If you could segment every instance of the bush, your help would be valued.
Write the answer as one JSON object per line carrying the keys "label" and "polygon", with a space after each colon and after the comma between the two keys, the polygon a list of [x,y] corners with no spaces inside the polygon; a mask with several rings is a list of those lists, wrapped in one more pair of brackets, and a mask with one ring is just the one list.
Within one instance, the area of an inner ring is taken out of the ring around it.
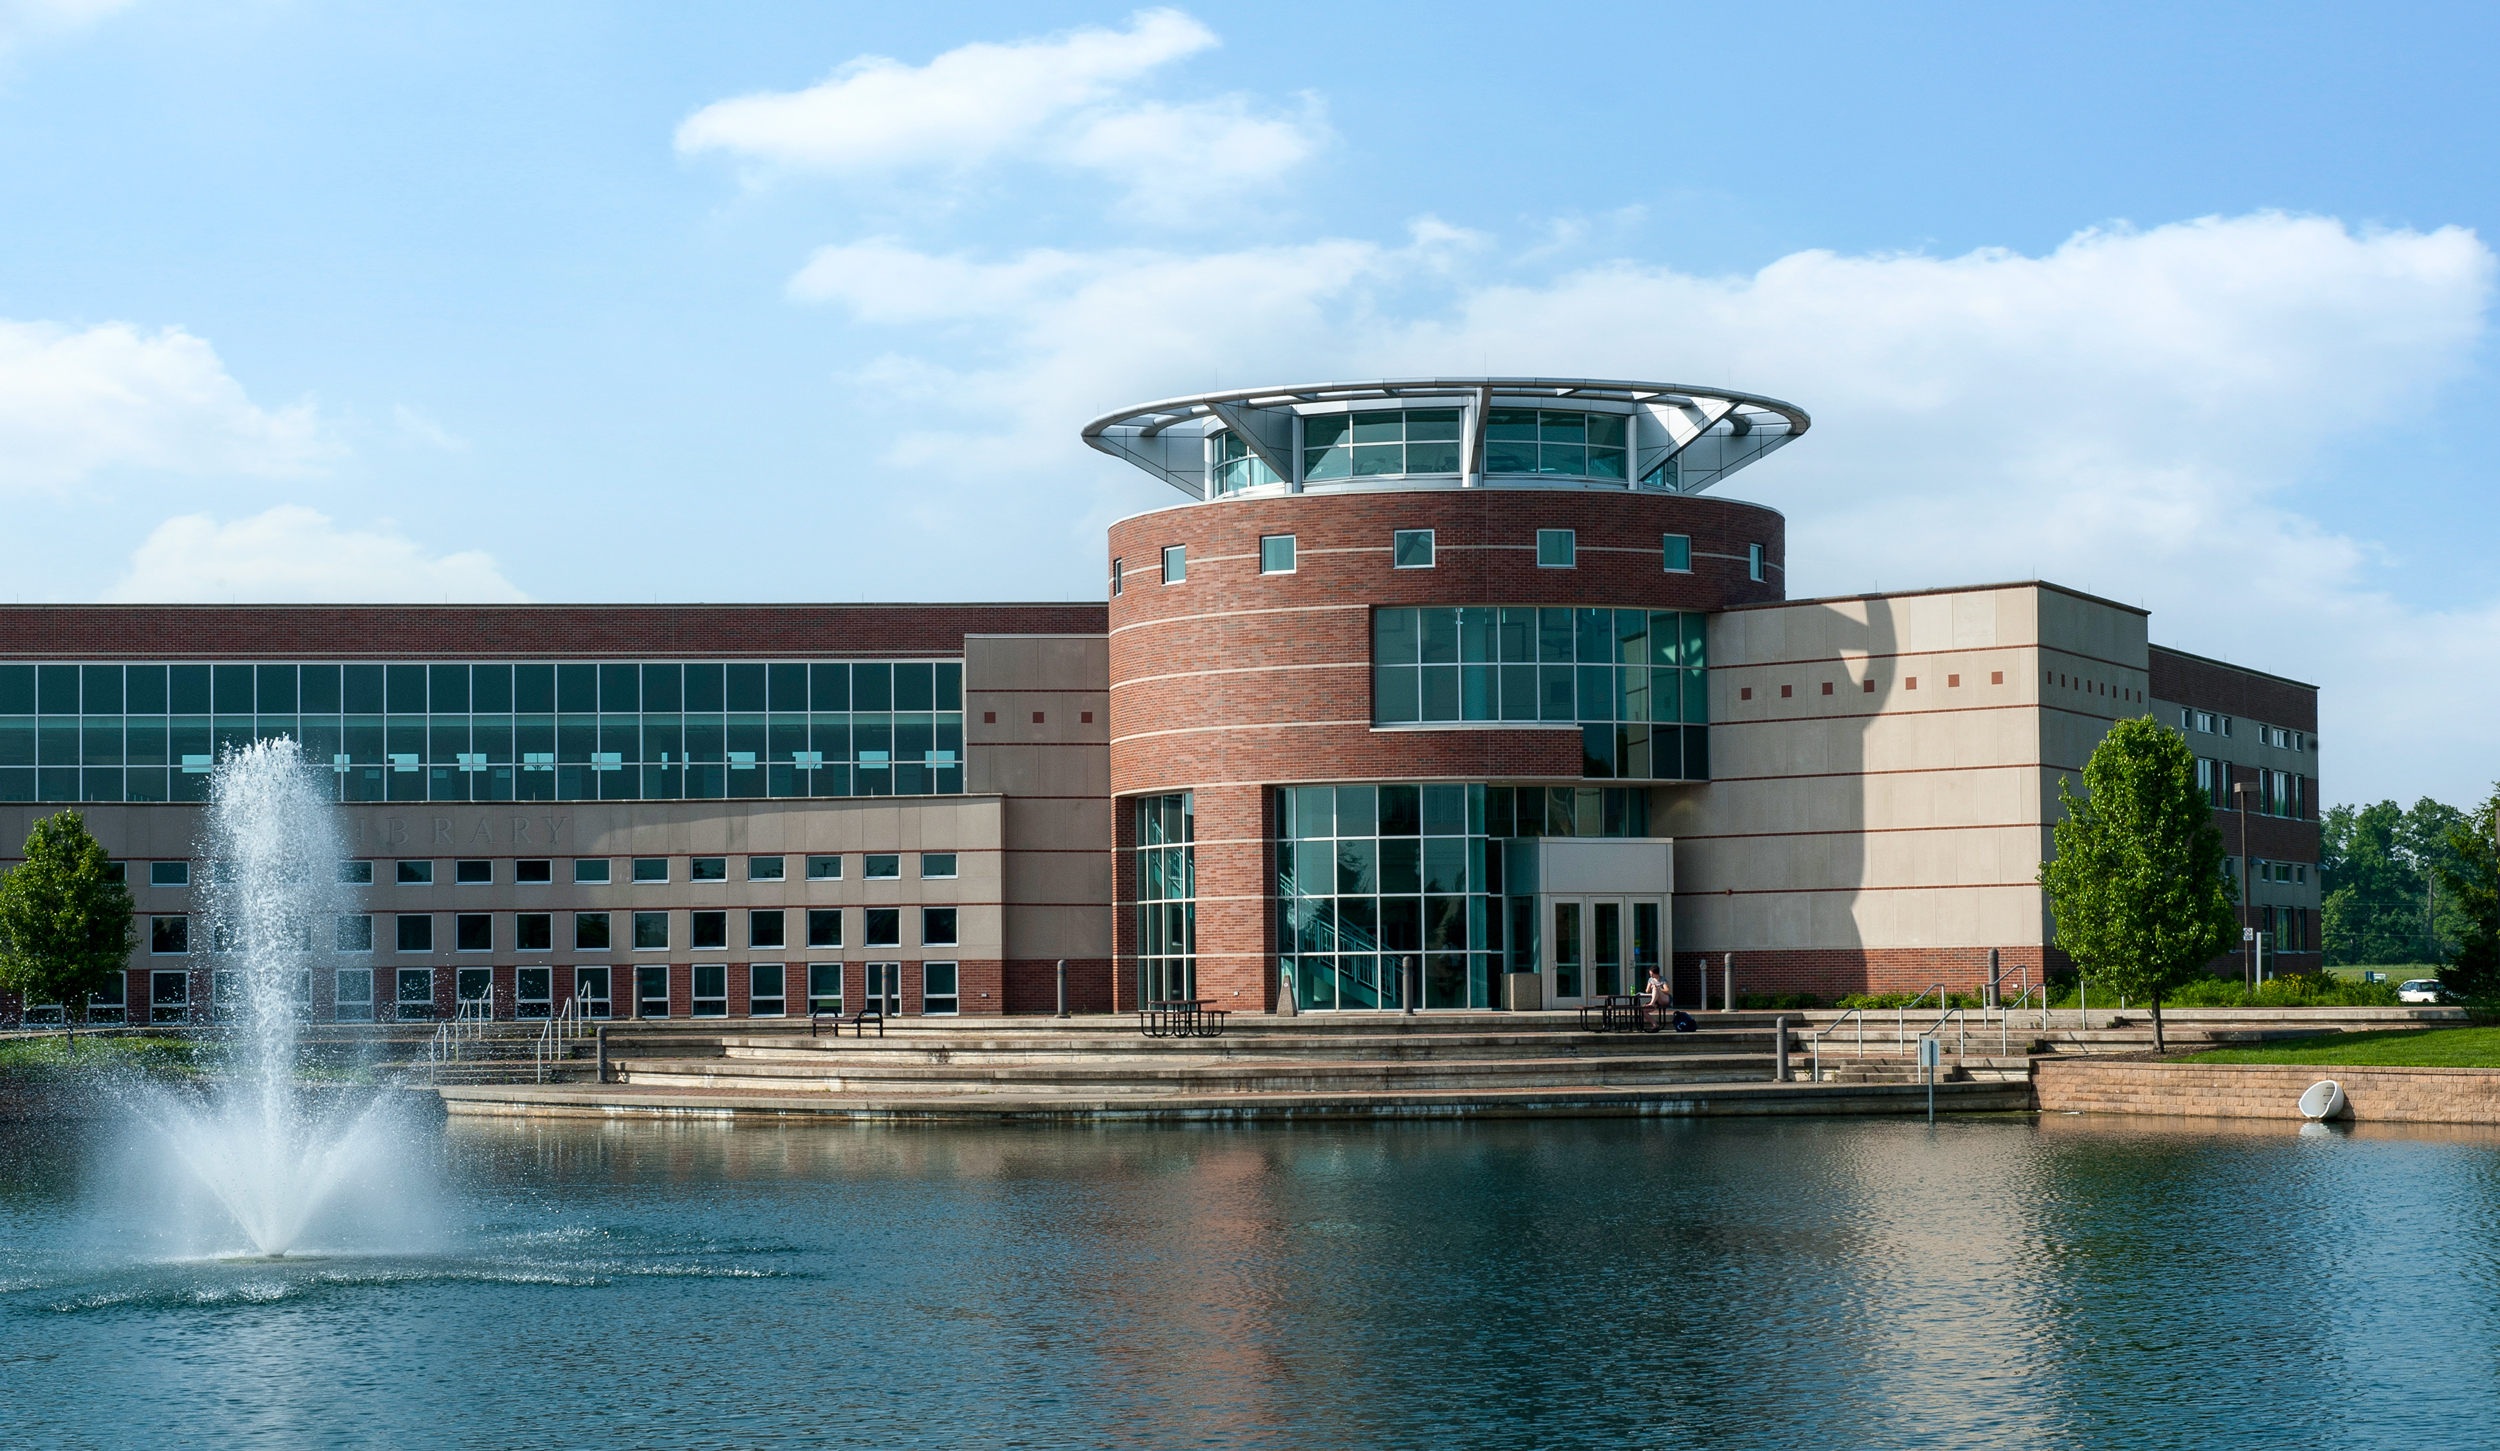
{"label": "bush", "polygon": [[[2394,982],[2366,983],[2322,973],[2271,978],[2252,995],[2238,979],[2210,976],[2198,978],[2162,999],[2166,1007],[2397,1006],[2397,988]],[[2067,983],[2052,995],[2051,1008],[2072,1009],[2078,1005],[2078,995],[2073,985]],[[2095,993],[2107,1008],[2119,1006],[2115,993]],[[2150,1005],[2130,1002],[2130,1008]]]}
{"label": "bush", "polygon": [[1738,994],[1739,1008],[1746,1010],[1791,1010],[1818,1009],[1823,1005],[1820,996],[1813,994]]}
{"label": "bush", "polygon": [[[1837,999],[1835,1006],[1841,1009],[1894,1009],[1908,1006],[1921,995],[1907,992],[1882,994],[1847,994]],[[1951,1008],[1977,1009],[1984,1004],[1979,994],[1946,993],[1940,1009],[1934,997],[1929,997],[1919,1005],[1924,1010],[1932,1008],[1939,1010]]]}

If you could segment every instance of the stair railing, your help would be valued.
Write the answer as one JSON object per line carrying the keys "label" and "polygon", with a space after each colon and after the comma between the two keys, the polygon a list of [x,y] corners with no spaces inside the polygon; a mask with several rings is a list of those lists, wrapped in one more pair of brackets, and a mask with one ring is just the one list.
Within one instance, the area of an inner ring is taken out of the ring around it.
{"label": "stair railing", "polygon": [[492,1021],[492,999],[469,999],[457,1003],[453,1017],[440,1023],[429,1041],[427,1052],[428,1083],[439,1085],[442,1066],[460,1061],[468,1044],[482,1042],[487,1027]]}
{"label": "stair railing", "polygon": [[1865,1051],[1864,1036],[1865,1021],[1863,1009],[1853,1007],[1813,1037],[1810,1044],[1812,1081],[1818,1084],[1822,1081],[1820,1075],[1820,1051],[1824,1039],[1839,1030],[1842,1025],[1855,1019],[1857,1024],[1855,1056],[1862,1059]]}
{"label": "stair railing", "polygon": [[1896,1038],[1896,1051],[1904,1055],[1910,1052],[1911,1039],[1906,1030],[1906,1017],[1909,1010],[1917,1007],[1932,994],[1936,996],[1940,1009],[1944,1003],[1944,984],[1938,983],[1931,986],[1897,1009]]}
{"label": "stair railing", "polygon": [[2046,984],[2035,987],[2026,985],[2022,993],[2009,1005],[2000,1000],[1998,1014],[2001,1043],[2001,1056],[2010,1056],[2010,1031],[2008,1027],[2011,1011],[2021,1009],[2034,992],[2040,993],[2041,1033],[2049,1032],[2049,1013]]}
{"label": "stair railing", "polygon": [[1953,1021],[1956,1032],[1956,1058],[1967,1055],[1967,1030],[1966,1009],[1954,1006],[1941,1013],[1936,1023],[1917,1036],[1922,1040],[1932,1036],[1936,1037],[1941,1045],[1941,1034],[1947,1022]]}
{"label": "stair railing", "polygon": [[582,1009],[583,998],[577,996],[567,1000],[541,1027],[533,1051],[534,1082],[546,1083],[550,1064],[569,1060],[572,1045],[590,1036],[594,1028]]}

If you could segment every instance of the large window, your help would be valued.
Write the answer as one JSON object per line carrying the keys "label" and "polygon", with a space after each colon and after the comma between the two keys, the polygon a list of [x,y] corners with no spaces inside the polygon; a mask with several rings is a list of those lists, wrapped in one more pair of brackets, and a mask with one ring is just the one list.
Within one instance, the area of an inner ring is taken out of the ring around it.
{"label": "large window", "polygon": [[1341,414],[1314,415],[1304,418],[1304,478],[1312,482],[1413,474],[1456,474],[1460,471],[1463,410],[1454,408],[1402,410],[1372,410]]}
{"label": "large window", "polygon": [[1485,473],[1564,476],[1622,480],[1627,478],[1627,419],[1624,415],[1570,411],[1496,408],[1487,413]]}
{"label": "large window", "polygon": [[1139,1000],[1147,1002],[1195,998],[1194,801],[1190,792],[1141,798],[1133,803]]}
{"label": "large window", "polygon": [[1281,482],[1276,472],[1254,455],[1239,436],[1228,430],[1214,435],[1213,480],[1216,494],[1228,494],[1247,489]]}
{"label": "large window", "polygon": [[669,799],[951,794],[963,791],[962,670],[960,660],[871,662],[599,662],[500,664],[284,664],[0,665],[0,801],[202,801],[216,755],[257,738],[294,737],[332,776],[339,800],[357,802]]}
{"label": "large window", "polygon": [[1700,613],[1601,608],[1475,606],[1380,609],[1374,612],[1374,723],[1388,726],[1503,722],[1582,725],[1585,776],[1627,779],[1703,779],[1707,777],[1705,617]]}

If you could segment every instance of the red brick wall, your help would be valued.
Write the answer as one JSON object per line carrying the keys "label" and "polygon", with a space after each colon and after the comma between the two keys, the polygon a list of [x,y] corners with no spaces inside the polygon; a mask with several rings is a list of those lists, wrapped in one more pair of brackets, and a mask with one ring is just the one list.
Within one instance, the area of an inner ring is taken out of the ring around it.
{"label": "red brick wall", "polygon": [[[1952,993],[1978,993],[1989,978],[1988,947],[1964,948],[1824,949],[1736,952],[1734,977],[1737,996],[1814,993],[1827,1005],[1845,993],[1919,992],[1941,982]],[[1725,953],[1674,953],[1674,988],[1679,1004],[1697,1003],[1701,969],[1708,967],[1708,1002],[1717,1007],[1723,992]],[[2002,982],[2024,972],[2035,987],[2043,981],[2043,965],[2062,971],[2070,965],[2062,952],[2032,944],[1999,947]]]}

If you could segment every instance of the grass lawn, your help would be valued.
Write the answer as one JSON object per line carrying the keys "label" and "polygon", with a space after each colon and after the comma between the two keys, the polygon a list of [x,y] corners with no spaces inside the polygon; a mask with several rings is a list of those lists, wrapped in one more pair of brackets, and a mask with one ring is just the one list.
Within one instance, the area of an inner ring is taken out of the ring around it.
{"label": "grass lawn", "polygon": [[119,1070],[165,1077],[187,1077],[193,1071],[195,1044],[189,1039],[79,1033],[73,1050],[60,1034],[0,1042],[0,1080],[56,1079],[66,1074]]}
{"label": "grass lawn", "polygon": [[2286,1065],[2500,1067],[2500,1027],[2338,1033],[2315,1039],[2254,1046],[2215,1049],[2193,1055],[2191,1061]]}

